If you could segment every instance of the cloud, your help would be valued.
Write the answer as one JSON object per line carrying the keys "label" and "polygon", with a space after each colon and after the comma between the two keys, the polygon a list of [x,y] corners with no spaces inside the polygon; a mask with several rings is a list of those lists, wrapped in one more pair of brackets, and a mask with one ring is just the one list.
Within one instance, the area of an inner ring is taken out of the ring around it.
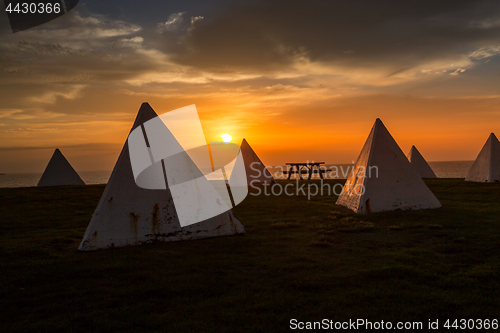
{"label": "cloud", "polygon": [[146,60],[144,55],[140,56],[129,50],[139,48],[144,38],[134,35],[141,30],[139,26],[122,21],[112,21],[100,16],[83,17],[76,11],[72,11],[62,17],[39,27],[16,34],[4,34],[0,44],[0,52],[4,61],[0,61],[0,71],[4,73],[0,77],[0,83],[58,83],[71,81],[80,84],[108,78],[113,79],[117,77],[133,76],[135,72],[151,67]]}
{"label": "cloud", "polygon": [[194,30],[197,25],[201,23],[204,18],[203,16],[194,16],[192,17],[191,18],[191,24],[189,28],[188,27],[188,32],[192,32],[192,30]]}
{"label": "cloud", "polygon": [[466,71],[466,69],[460,68],[451,73],[448,74],[453,75],[460,75],[458,74],[462,73]]}
{"label": "cloud", "polygon": [[[281,134],[286,135],[288,127],[300,129],[306,123],[313,133],[320,126],[326,134],[334,122],[360,121],[352,113],[376,117],[373,107],[378,113],[402,96],[421,97],[451,95],[495,95],[497,77],[493,77],[500,51],[500,25],[496,24],[500,15],[500,4],[490,1],[364,1],[323,1],[271,0],[267,1],[235,2],[209,11],[168,13],[160,20],[143,25],[75,11],[43,26],[17,34],[0,29],[0,98],[2,102],[0,138],[11,145],[32,145],[31,141],[76,142],[105,139],[114,142],[125,138],[138,107],[142,101],[149,101],[159,113],[196,103],[209,127],[222,131],[226,125],[235,130],[282,126]],[[401,102],[392,111],[409,107]],[[384,99],[366,98],[380,95],[389,96]],[[416,118],[420,112],[414,109],[411,116]],[[491,99],[491,110],[498,100]]]}
{"label": "cloud", "polygon": [[78,45],[77,42],[79,41],[86,45],[92,41],[128,35],[135,33],[141,30],[140,26],[119,20],[111,20],[101,15],[83,16],[76,10],[70,12],[59,18],[43,25],[24,31],[20,34],[10,34],[6,25],[2,31],[4,39],[17,40],[20,38],[33,40],[37,39],[49,42],[63,42],[67,44]]}
{"label": "cloud", "polygon": [[181,24],[183,22],[183,18],[184,12],[178,12],[180,13],[175,13],[170,15],[167,21],[162,23],[158,23],[157,28],[157,32],[172,31],[176,30]]}
{"label": "cloud", "polygon": [[[117,149],[117,144],[111,143],[86,143],[88,144],[68,145],[63,145],[57,146],[57,148],[64,149],[64,148],[73,149],[92,149],[113,148]],[[49,149],[53,150],[55,147],[53,146],[15,146],[11,147],[0,147],[0,152],[13,151],[39,150],[44,150]]]}
{"label": "cloud", "polygon": [[202,16],[195,16],[191,17],[191,26],[193,26],[198,22],[202,22],[200,21],[204,19],[204,17]]}
{"label": "cloud", "polygon": [[[177,63],[215,71],[277,72],[291,69],[301,62],[322,64],[333,73],[340,68],[382,70],[386,76],[398,72],[418,73],[428,64],[459,62],[470,54],[500,42],[500,25],[496,24],[500,17],[500,3],[488,0],[476,1],[427,0],[407,1],[392,0],[383,2],[373,1],[323,1],[275,0],[235,4],[217,15],[201,22],[191,33],[184,36],[181,47],[172,48],[166,39],[165,47]],[[457,70],[446,65],[432,69]]]}
{"label": "cloud", "polygon": [[142,44],[145,38],[138,36],[130,38],[124,38],[119,40],[119,45],[123,47],[127,47],[135,49],[138,49],[142,47]]}
{"label": "cloud", "polygon": [[82,89],[85,88],[85,85],[67,85],[63,86],[59,86],[53,90],[37,96],[32,96],[31,101],[38,104],[41,103],[51,103],[49,104],[55,103],[57,98],[60,97],[67,99],[75,99],[79,94]]}
{"label": "cloud", "polygon": [[5,46],[12,54],[25,55],[23,56],[30,55],[46,56],[49,55],[86,55],[90,53],[87,49],[81,49],[64,46],[58,43],[41,43],[38,41],[33,41],[21,40],[17,43],[13,43]]}
{"label": "cloud", "polygon": [[0,109],[0,118],[8,118],[12,117],[17,114],[22,113],[23,111],[19,109]]}
{"label": "cloud", "polygon": [[[16,85],[21,90],[26,90],[22,100],[54,102],[59,98],[75,98],[66,91],[74,91],[80,95],[84,86],[105,82],[118,85],[120,90],[125,83],[135,87],[152,84],[185,84],[207,85],[243,82],[263,77],[279,80],[289,79],[300,80],[311,87],[318,85],[361,90],[367,87],[381,87],[445,76],[452,77],[479,64],[500,53],[500,26],[495,24],[500,14],[500,5],[491,1],[436,1],[388,1],[376,4],[372,1],[353,2],[345,0],[328,2],[315,0],[311,2],[272,0],[273,1],[238,2],[224,8],[201,15],[191,15],[186,12],[173,13],[163,22],[148,28],[120,20],[111,20],[99,15],[84,16],[77,11],[73,11],[59,19],[21,34],[4,35],[0,46],[0,84]],[[29,90],[22,88],[22,84],[34,85]],[[54,87],[64,93],[52,93]]]}
{"label": "cloud", "polygon": [[24,110],[18,109],[0,109],[0,118],[4,118],[7,121],[13,121],[17,122],[20,121],[38,119],[42,118],[45,120],[56,117],[57,114],[49,112],[44,111],[39,109],[28,109]]}
{"label": "cloud", "polygon": [[470,58],[479,60],[487,58],[500,54],[500,45],[495,45],[497,46],[489,47],[482,47],[475,51],[470,54]]}
{"label": "cloud", "polygon": [[185,32],[189,33],[205,18],[202,16],[191,16],[190,20],[186,21],[184,18],[186,12],[175,13],[170,15],[166,22],[158,23],[157,26],[156,32],[160,33],[169,32]]}
{"label": "cloud", "polygon": [[58,19],[33,29],[14,34],[3,31],[0,41],[0,84],[4,87],[0,92],[4,107],[29,108],[34,104],[39,108],[44,104],[53,104],[62,99],[77,99],[87,85],[106,82],[118,82],[140,75],[144,72],[153,71],[161,65],[151,54],[144,51],[143,46],[144,38],[138,35],[142,28],[134,24],[118,20],[110,20],[98,15],[84,17],[75,10]]}

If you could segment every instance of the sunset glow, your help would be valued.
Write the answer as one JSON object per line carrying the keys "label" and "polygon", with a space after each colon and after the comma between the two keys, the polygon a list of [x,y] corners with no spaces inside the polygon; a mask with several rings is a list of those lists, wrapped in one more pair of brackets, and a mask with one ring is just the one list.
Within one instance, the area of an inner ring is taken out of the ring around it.
{"label": "sunset glow", "polygon": [[228,143],[232,141],[232,139],[231,135],[227,134],[223,134],[219,137],[221,137],[221,139],[224,143]]}
{"label": "sunset glow", "polygon": [[191,4],[161,5],[154,1],[155,11],[138,11],[125,3],[119,6],[91,1],[85,7],[79,6],[63,17],[35,28],[14,34],[9,30],[7,16],[1,16],[0,67],[0,172],[42,171],[54,148],[61,148],[77,170],[111,170],[126,139],[141,103],[148,102],[159,115],[188,105],[196,105],[207,142],[220,141],[220,133],[234,133],[233,143],[248,138],[266,165],[282,165],[289,161],[320,160],[330,163],[349,163],[357,157],[375,119],[381,118],[405,154],[413,144],[431,161],[450,160],[473,160],[491,132],[500,133],[500,93],[498,81],[500,61],[499,5],[472,2],[455,7],[399,3],[395,6],[364,2],[365,9],[360,12],[354,3],[314,1],[308,5],[294,1],[288,2],[285,12],[280,2],[239,2],[229,7]]}

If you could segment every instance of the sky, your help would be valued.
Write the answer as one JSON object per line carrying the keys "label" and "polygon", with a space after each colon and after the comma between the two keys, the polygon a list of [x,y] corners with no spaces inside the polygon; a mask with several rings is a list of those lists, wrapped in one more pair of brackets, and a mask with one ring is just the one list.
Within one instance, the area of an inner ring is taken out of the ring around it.
{"label": "sky", "polygon": [[15,33],[11,30],[2,2],[0,19],[0,172],[42,172],[55,148],[59,148],[77,171],[111,170],[126,139],[141,103],[148,102],[159,115],[191,104],[196,104],[207,142],[218,141],[221,134],[229,133],[238,145],[244,137],[266,165],[282,165],[287,162],[322,161],[329,163],[350,163],[357,158],[376,118],[381,119],[406,154],[414,144],[428,161],[474,160],[491,132],[500,133],[500,1],[423,0],[393,1],[352,0],[308,1],[285,0],[247,1],[82,0],[68,14],[35,28]]}

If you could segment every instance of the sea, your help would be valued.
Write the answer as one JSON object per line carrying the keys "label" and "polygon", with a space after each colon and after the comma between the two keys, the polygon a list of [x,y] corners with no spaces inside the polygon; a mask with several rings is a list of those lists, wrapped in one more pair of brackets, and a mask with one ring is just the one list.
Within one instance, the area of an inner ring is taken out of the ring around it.
{"label": "sea", "polygon": [[[442,161],[438,162],[428,162],[438,178],[465,178],[468,171],[474,161]],[[0,174],[0,188],[30,187],[36,186],[43,172],[36,173],[10,173]],[[106,184],[111,174],[111,170],[106,171],[83,171],[79,172],[80,176],[87,185],[96,184]],[[336,179],[340,179],[345,178],[353,168],[353,164],[329,164],[325,164],[326,168],[333,171],[327,172],[325,178]],[[268,168],[272,175],[277,179],[284,179],[287,177],[280,171],[288,170],[288,166],[273,166]],[[291,177],[293,179],[298,177],[296,174]],[[208,179],[214,179],[212,176]],[[315,174],[314,178],[318,177]]]}

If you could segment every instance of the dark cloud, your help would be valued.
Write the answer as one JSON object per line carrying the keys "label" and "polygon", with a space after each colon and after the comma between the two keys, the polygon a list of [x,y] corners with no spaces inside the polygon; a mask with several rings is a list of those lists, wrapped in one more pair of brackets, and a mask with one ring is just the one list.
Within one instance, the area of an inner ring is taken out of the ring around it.
{"label": "dark cloud", "polygon": [[146,55],[135,52],[141,45],[143,38],[135,35],[141,30],[140,26],[121,21],[113,21],[101,16],[82,16],[75,10],[64,16],[44,25],[15,34],[4,33],[0,43],[0,74],[0,83],[27,83],[31,84],[58,83],[85,83],[121,80],[133,77],[138,74],[155,68],[155,64]]}
{"label": "dark cloud", "polygon": [[166,47],[174,53],[174,58],[178,63],[216,70],[243,68],[256,70],[269,69],[281,69],[302,57],[309,60],[349,66],[376,66],[385,65],[392,68],[395,74],[422,63],[443,58],[469,54],[482,47],[500,44],[500,2],[491,0],[475,1],[456,0],[362,1],[343,0],[329,1],[279,0],[233,5],[215,17],[207,17],[179,40],[173,49],[170,42]]}
{"label": "dark cloud", "polygon": [[61,149],[65,148],[76,149],[93,149],[100,148],[98,149],[107,148],[117,148],[118,144],[108,143],[87,143],[89,144],[69,145],[60,145],[56,147],[54,146],[32,146],[10,147],[0,147],[0,152],[13,151],[17,151],[38,150],[42,150],[59,148]]}

